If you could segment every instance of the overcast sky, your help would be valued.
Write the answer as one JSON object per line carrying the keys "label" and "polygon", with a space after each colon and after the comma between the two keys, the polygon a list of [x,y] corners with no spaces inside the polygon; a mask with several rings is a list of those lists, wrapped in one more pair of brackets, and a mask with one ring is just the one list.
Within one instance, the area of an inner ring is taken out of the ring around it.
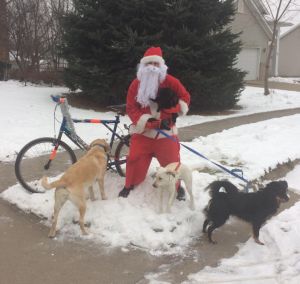
{"label": "overcast sky", "polygon": [[[292,0],[292,2],[289,7],[287,11],[282,18],[283,21],[293,24],[291,26],[287,27],[282,27],[281,30],[281,34],[285,33],[291,29],[296,25],[300,23],[300,0]],[[262,0],[263,4],[264,3],[268,10],[270,6],[274,15],[275,15],[279,5],[280,0]],[[280,11],[282,11],[286,6],[289,0],[283,0],[282,5]]]}

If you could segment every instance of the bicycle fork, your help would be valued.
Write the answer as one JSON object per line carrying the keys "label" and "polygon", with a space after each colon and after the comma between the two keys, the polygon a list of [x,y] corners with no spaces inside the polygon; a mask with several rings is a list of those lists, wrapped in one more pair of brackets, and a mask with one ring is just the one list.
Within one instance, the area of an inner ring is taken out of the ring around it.
{"label": "bicycle fork", "polygon": [[44,169],[47,170],[50,168],[51,162],[55,159],[59,145],[59,141],[61,141],[62,136],[66,128],[66,120],[64,116],[60,129],[59,134],[56,140],[56,145],[55,143],[54,148],[51,152],[48,162],[45,164]]}

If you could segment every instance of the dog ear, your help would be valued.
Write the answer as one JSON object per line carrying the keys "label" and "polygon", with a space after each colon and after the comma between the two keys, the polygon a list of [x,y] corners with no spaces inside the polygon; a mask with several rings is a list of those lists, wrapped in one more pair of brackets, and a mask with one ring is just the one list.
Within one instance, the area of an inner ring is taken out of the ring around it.
{"label": "dog ear", "polygon": [[169,175],[173,176],[175,179],[176,173],[177,172],[170,170],[168,170],[166,173]]}

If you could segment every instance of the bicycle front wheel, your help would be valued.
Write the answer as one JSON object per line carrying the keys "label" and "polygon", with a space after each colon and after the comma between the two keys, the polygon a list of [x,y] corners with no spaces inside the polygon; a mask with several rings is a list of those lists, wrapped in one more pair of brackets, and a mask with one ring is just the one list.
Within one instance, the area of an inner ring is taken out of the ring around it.
{"label": "bicycle front wheel", "polygon": [[[30,192],[35,193],[41,193],[45,191],[40,185],[39,181],[44,175],[48,177],[54,177],[62,173],[74,163],[77,161],[76,156],[73,150],[65,143],[54,138],[48,137],[42,137],[34,140],[25,145],[18,154],[15,164],[15,173],[18,180],[23,187]],[[55,146],[58,142],[58,147],[56,153],[54,150]]]}
{"label": "bicycle front wheel", "polygon": [[124,177],[126,173],[126,160],[129,153],[130,137],[132,136],[128,135],[127,135],[121,140],[120,141],[116,148],[115,155],[114,160],[115,158],[114,164],[115,162],[115,167],[120,176]]}

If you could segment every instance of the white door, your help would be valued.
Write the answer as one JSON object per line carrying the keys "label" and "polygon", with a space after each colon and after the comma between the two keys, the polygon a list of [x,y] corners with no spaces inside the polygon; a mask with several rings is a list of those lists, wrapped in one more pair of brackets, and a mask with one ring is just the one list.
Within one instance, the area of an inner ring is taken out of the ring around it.
{"label": "white door", "polygon": [[245,80],[258,80],[259,76],[259,64],[260,58],[259,54],[260,49],[258,48],[243,48],[238,56],[238,60],[236,66],[238,68],[242,70],[247,72],[246,77],[245,75]]}

